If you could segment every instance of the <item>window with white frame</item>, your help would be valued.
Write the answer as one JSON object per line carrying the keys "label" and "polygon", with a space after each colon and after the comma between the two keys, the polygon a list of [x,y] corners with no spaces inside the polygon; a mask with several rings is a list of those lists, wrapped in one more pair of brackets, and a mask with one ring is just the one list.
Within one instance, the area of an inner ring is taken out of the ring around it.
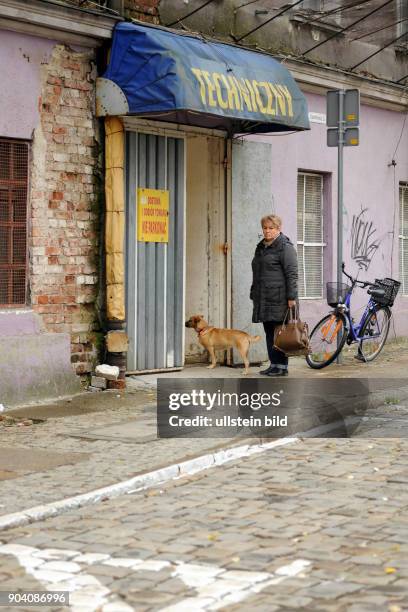
{"label": "window with white frame", "polygon": [[399,193],[400,212],[399,235],[400,271],[401,293],[408,296],[408,184],[404,183],[405,184],[400,184]]}
{"label": "window with white frame", "polygon": [[323,252],[325,244],[323,240],[323,176],[318,174],[303,172],[299,172],[297,180],[297,243],[299,278],[299,298],[323,298]]}

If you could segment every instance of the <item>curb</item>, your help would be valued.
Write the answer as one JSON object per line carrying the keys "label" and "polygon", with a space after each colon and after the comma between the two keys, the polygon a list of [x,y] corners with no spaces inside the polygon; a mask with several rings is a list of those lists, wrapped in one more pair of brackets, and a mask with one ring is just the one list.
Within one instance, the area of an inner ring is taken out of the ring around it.
{"label": "curb", "polygon": [[111,499],[125,494],[129,494],[144,490],[171,480],[194,474],[213,467],[219,466],[230,461],[257,453],[264,452],[275,447],[287,445],[298,441],[297,437],[280,439],[266,444],[249,445],[249,444],[208,454],[152,471],[115,484],[100,488],[85,494],[81,494],[61,500],[33,507],[26,510],[6,515],[0,518],[0,531],[23,526],[49,518],[57,516],[68,511]]}
{"label": "curb", "polygon": [[0,532],[16,527],[24,526],[53,517],[58,516],[68,511],[109,500],[122,495],[135,493],[172,480],[196,474],[205,470],[220,466],[231,461],[265,452],[274,448],[299,442],[301,438],[316,437],[337,428],[338,422],[318,426],[306,432],[299,432],[293,436],[257,444],[249,444],[223,449],[148,472],[115,484],[106,486],[87,493],[81,494],[58,501],[36,506],[28,509],[0,517]]}
{"label": "curb", "polygon": [[[341,422],[344,426],[345,419],[349,418],[361,407],[357,401],[352,412],[347,410],[341,415],[342,419],[325,424],[320,424],[311,429],[304,432],[298,432],[291,436],[267,442],[237,446],[220,450],[163,467],[131,478],[121,482],[103,487],[87,493],[81,494],[58,501],[36,506],[25,510],[5,515],[0,518],[0,531],[23,526],[62,514],[68,511],[111,499],[126,494],[132,494],[169,481],[198,473],[205,470],[222,465],[228,462],[279,447],[298,442],[303,438],[316,437],[337,429]],[[397,389],[392,391],[383,389],[373,393],[370,403],[370,409],[377,407],[383,403],[385,395],[392,393],[400,399],[407,399],[407,386],[402,391]],[[361,408],[367,408],[367,403],[362,401]],[[336,409],[336,405],[332,405],[330,409]],[[329,412],[327,416],[336,416]]]}

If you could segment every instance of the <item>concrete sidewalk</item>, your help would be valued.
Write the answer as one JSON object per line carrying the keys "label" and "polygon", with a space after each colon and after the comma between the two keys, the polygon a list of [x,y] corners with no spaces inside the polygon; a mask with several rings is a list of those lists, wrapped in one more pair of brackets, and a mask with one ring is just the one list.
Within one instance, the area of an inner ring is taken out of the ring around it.
{"label": "concrete sidewalk", "polygon": [[[355,359],[356,351],[356,345],[345,347],[341,353],[342,364],[334,363],[321,370],[312,370],[307,364],[303,357],[294,357],[289,359],[289,373],[291,377],[302,378],[401,378],[408,378],[408,340],[389,341],[377,359],[370,363],[363,363]],[[230,367],[217,365],[216,369],[208,369],[206,364],[195,365],[186,365],[184,369],[178,372],[161,373],[159,377],[166,378],[219,378],[242,377],[243,367]],[[146,374],[128,377],[128,387],[132,389],[145,388],[157,388],[157,374]],[[259,371],[264,366],[251,366],[248,377],[259,377]]]}
{"label": "concrete sidewalk", "polygon": [[[243,443],[243,439],[156,439],[156,375],[128,377],[128,388],[125,392],[111,391],[96,393],[85,393],[56,402],[10,410],[3,414],[0,423],[1,448],[0,453],[0,513],[5,514],[87,492],[172,464],[219,449]],[[335,364],[321,371],[310,370],[303,359],[291,359],[290,377],[311,378],[342,378],[346,377],[407,379],[408,365],[408,343],[388,345],[379,359],[371,364],[362,364],[347,354],[343,365]],[[241,377],[241,368],[218,367],[210,371],[204,366],[188,366],[183,371],[161,374],[162,377],[219,378]],[[259,367],[252,367],[251,376],[258,376]]]}

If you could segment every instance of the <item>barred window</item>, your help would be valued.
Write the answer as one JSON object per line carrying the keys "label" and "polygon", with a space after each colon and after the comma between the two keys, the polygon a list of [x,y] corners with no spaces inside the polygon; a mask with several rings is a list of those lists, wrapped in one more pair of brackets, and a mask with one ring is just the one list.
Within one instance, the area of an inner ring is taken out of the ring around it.
{"label": "barred window", "polygon": [[399,231],[399,251],[400,255],[399,260],[400,263],[399,267],[402,295],[408,295],[408,184],[404,184],[400,184],[399,191],[400,216]]}
{"label": "barred window", "polygon": [[299,298],[323,298],[323,251],[325,244],[323,240],[323,176],[318,174],[299,172],[297,182],[297,243],[299,278]]}
{"label": "barred window", "polygon": [[27,255],[27,211],[29,143],[22,141],[0,138],[0,307],[24,305],[26,301]]}

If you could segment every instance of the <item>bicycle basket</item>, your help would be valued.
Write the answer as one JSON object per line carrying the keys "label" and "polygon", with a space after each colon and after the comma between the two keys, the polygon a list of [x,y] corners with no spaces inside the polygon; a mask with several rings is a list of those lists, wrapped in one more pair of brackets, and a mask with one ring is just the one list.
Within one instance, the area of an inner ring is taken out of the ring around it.
{"label": "bicycle basket", "polygon": [[344,283],[329,282],[326,284],[327,294],[327,302],[330,306],[334,308],[340,303],[344,303],[347,295],[352,291],[350,286]]}
{"label": "bicycle basket", "polygon": [[382,279],[375,279],[375,288],[383,290],[385,292],[384,296],[372,297],[376,304],[383,306],[393,306],[394,302],[399,290],[401,284],[400,282],[390,278],[386,278]]}

